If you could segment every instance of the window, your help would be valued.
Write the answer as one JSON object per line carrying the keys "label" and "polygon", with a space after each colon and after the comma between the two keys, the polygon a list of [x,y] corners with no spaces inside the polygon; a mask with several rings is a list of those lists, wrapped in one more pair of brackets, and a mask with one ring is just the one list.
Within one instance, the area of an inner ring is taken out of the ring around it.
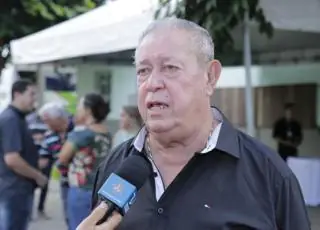
{"label": "window", "polygon": [[96,75],[96,88],[98,93],[102,95],[105,99],[109,101],[111,96],[111,73],[109,72],[98,72],[94,75]]}

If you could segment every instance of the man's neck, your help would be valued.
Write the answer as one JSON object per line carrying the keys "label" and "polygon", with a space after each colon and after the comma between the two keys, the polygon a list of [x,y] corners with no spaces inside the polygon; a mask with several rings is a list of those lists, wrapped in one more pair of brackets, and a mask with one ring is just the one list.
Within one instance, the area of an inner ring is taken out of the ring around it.
{"label": "man's neck", "polygon": [[286,117],[285,117],[285,121],[288,122],[290,122],[294,119]]}
{"label": "man's neck", "polygon": [[64,123],[60,131],[57,132],[62,135],[63,135],[68,132],[68,122],[64,122]]}
{"label": "man's neck", "polygon": [[12,102],[11,105],[17,109],[22,112],[24,112],[22,107],[19,103],[15,102]]}
{"label": "man's neck", "polygon": [[[211,111],[204,119],[201,119],[201,121],[205,121],[200,124],[193,130],[188,130],[188,132],[185,132],[182,130],[170,133],[164,133],[159,135],[150,133],[149,136],[149,140],[150,148],[153,155],[158,154],[159,157],[167,159],[169,161],[187,161],[197,152],[201,152],[205,147],[207,143],[209,137],[216,125],[213,119]],[[180,135],[188,133],[190,135]],[[158,137],[161,136],[161,139]]]}

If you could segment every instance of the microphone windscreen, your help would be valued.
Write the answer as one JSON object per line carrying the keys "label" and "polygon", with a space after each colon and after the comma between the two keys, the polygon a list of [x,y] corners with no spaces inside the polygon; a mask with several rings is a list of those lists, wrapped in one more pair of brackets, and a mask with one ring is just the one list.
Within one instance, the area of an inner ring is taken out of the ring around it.
{"label": "microphone windscreen", "polygon": [[153,171],[147,159],[141,156],[137,155],[131,155],[123,161],[123,162],[118,169],[114,173],[133,185],[139,190],[143,185],[147,179],[153,172]]}

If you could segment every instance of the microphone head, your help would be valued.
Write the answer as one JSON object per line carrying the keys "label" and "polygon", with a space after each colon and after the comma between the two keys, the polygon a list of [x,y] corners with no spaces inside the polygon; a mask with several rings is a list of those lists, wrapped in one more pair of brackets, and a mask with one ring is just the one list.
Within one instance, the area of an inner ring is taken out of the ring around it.
{"label": "microphone head", "polygon": [[138,155],[131,155],[123,161],[123,162],[120,166],[115,172],[115,174],[119,176],[128,182],[133,185],[139,190],[143,185],[147,179],[153,172],[153,171],[150,165],[147,160],[143,157]]}
{"label": "microphone head", "polygon": [[[107,202],[109,207],[108,211],[105,216],[106,217],[110,215],[115,208],[123,215],[126,213],[135,200],[136,193],[143,185],[153,171],[147,159],[142,156],[136,155],[131,155],[123,161],[119,168],[113,173],[109,177],[104,183],[101,187],[98,192],[99,197],[105,202]],[[105,220],[102,217],[101,221]]]}

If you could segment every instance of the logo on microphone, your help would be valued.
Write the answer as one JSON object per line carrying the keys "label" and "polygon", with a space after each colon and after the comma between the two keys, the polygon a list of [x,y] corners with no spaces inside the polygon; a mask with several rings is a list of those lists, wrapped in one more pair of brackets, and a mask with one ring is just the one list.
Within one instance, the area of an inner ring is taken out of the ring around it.
{"label": "logo on microphone", "polygon": [[121,193],[123,190],[123,185],[121,184],[114,184],[113,187],[113,191],[116,193]]}

